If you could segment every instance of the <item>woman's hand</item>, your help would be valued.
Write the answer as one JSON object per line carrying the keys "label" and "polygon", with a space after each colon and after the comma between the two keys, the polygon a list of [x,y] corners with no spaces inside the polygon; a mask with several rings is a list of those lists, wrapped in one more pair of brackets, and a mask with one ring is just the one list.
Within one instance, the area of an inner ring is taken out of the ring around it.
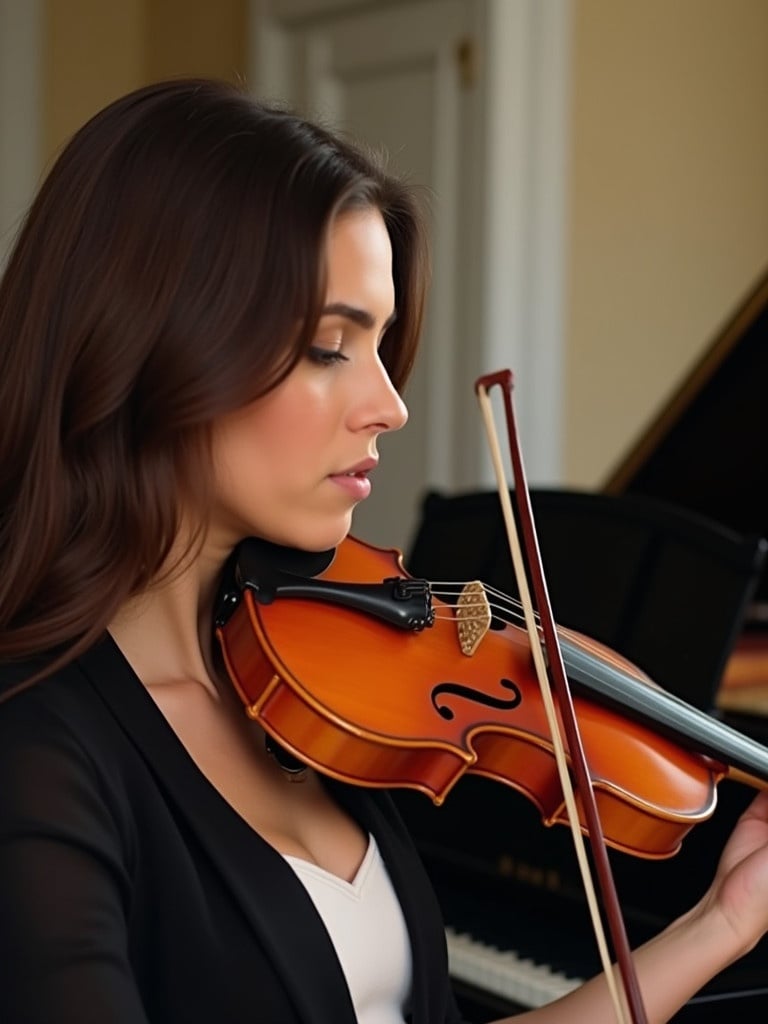
{"label": "woman's hand", "polygon": [[[760,792],[739,818],[721,856],[717,871],[709,890],[692,914],[719,914],[733,941],[734,959],[750,950],[768,930],[768,792]],[[725,933],[723,937],[724,944],[730,946]]]}
{"label": "woman's hand", "polygon": [[[758,795],[740,817],[724,849],[712,884],[699,902],[657,936],[635,951],[634,960],[649,1024],[659,1024],[668,1020],[707,982],[731,963],[749,951],[768,930],[768,791]],[[558,1001],[514,1018],[516,1024],[589,1024],[615,1022],[615,1015],[603,975],[598,976]]]}

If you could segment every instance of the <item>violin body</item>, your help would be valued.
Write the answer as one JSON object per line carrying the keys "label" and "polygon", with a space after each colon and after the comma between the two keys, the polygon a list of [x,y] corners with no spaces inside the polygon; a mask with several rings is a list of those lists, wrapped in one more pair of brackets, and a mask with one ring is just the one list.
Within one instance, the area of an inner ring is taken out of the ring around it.
{"label": "violin body", "polygon": [[[249,716],[290,753],[330,777],[365,786],[414,788],[440,804],[465,772],[483,775],[519,790],[536,804],[546,824],[568,822],[542,698],[525,629],[509,623],[490,629],[471,656],[458,643],[455,607],[432,596],[435,619],[426,629],[400,630],[370,615],[322,601],[292,597],[260,600],[257,589],[244,585],[233,611],[216,628],[227,670]],[[577,694],[574,705],[606,841],[614,847],[639,856],[657,858],[674,855],[688,830],[714,812],[718,782],[729,770],[714,757],[687,748],[619,711]],[[408,577],[397,550],[383,550],[349,537],[337,548],[332,563],[318,575],[321,580],[371,582]],[[599,656],[600,646],[589,641],[590,656]],[[617,656],[604,648],[607,661]]]}

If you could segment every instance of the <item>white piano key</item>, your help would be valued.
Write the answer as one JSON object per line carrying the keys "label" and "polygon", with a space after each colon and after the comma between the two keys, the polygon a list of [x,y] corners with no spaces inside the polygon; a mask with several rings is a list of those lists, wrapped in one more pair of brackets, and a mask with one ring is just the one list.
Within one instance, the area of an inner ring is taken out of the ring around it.
{"label": "white piano key", "polygon": [[580,985],[583,979],[567,977],[559,972],[552,971],[547,965],[535,963],[511,950],[499,950],[473,939],[470,935],[446,928],[450,973],[452,977],[472,985],[482,990],[531,1008],[543,1005],[560,997]]}

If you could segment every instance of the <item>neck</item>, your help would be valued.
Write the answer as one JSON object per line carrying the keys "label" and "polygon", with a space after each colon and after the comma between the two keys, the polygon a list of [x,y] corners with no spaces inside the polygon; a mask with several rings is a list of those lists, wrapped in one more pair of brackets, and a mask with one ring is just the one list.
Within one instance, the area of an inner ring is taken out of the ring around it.
{"label": "neck", "polygon": [[[225,555],[217,557],[203,551],[188,557],[169,573],[160,573],[156,581],[142,593],[131,598],[123,605],[109,626],[109,631],[138,676],[146,686],[182,681],[197,681],[214,695],[218,692],[212,628],[214,599]],[[173,551],[168,565],[174,565],[178,558]]]}

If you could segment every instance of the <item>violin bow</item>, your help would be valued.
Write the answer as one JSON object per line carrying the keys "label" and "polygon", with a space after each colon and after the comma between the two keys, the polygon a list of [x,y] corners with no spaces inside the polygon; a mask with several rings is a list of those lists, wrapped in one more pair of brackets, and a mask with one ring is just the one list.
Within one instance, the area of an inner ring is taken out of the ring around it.
{"label": "violin bow", "polygon": [[[544,576],[520,447],[518,442],[512,398],[513,375],[508,369],[479,377],[475,388],[483,417],[498,486],[504,520],[536,671],[551,734],[558,772],[568,813],[569,822],[603,968],[619,1024],[629,1019],[634,1024],[648,1024],[607,852],[589,771],[584,752]],[[516,502],[527,562],[527,572],[510,500],[510,493],[494,421],[489,389],[497,385],[502,389]],[[568,755],[582,807],[614,951],[623,988],[621,993],[617,988],[579,821],[574,788],[568,766]],[[529,574],[536,601],[534,608],[528,584]],[[557,710],[562,720],[563,738]]]}

